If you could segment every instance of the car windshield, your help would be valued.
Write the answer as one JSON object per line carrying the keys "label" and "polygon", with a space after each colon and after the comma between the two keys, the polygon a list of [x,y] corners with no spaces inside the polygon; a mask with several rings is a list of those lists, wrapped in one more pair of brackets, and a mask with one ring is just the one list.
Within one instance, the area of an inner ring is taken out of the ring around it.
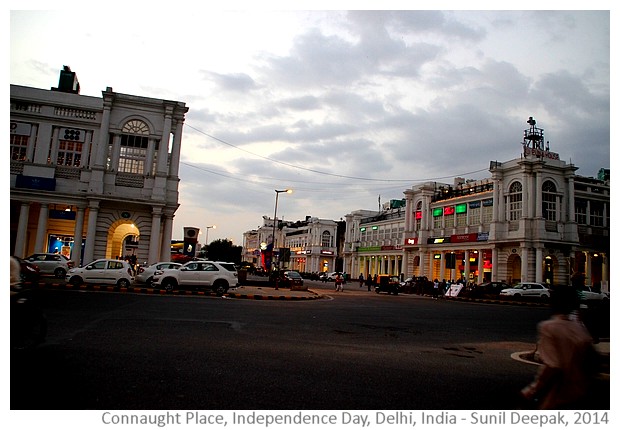
{"label": "car windshield", "polygon": [[295,272],[287,272],[285,275],[291,278],[301,278],[301,275],[299,273]]}

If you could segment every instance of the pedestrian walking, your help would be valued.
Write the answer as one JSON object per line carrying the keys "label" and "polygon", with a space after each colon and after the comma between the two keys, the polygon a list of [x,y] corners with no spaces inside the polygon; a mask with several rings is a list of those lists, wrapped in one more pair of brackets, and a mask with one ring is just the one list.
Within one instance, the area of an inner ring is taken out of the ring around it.
{"label": "pedestrian walking", "polygon": [[433,285],[433,296],[432,294],[433,299],[437,299],[439,294],[439,287],[440,287],[438,279],[435,279]]}
{"label": "pedestrian walking", "polygon": [[370,272],[367,276],[366,281],[366,285],[369,292],[371,291],[372,283],[372,278],[370,274]]}
{"label": "pedestrian walking", "polygon": [[337,274],[335,280],[335,291],[343,291],[343,287],[344,281],[340,274]]}
{"label": "pedestrian walking", "polygon": [[590,409],[584,402],[590,397],[592,387],[597,370],[598,354],[594,348],[592,337],[584,325],[570,316],[579,305],[577,291],[570,287],[561,287],[551,291],[551,303],[553,314],[550,319],[538,323],[538,335],[537,352],[542,363],[532,383],[521,390],[521,395],[540,409]]}
{"label": "pedestrian walking", "polygon": [[362,288],[364,283],[364,277],[362,273],[360,273],[359,278],[359,287]]}

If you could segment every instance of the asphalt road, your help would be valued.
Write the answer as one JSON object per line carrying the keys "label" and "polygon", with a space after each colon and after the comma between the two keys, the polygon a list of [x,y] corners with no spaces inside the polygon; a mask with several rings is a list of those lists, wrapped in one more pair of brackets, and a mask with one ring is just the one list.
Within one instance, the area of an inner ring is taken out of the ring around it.
{"label": "asphalt road", "polygon": [[[11,353],[11,409],[58,410],[124,409],[213,410],[278,410],[282,409],[327,410],[435,410],[520,409],[517,393],[533,377],[537,367],[510,358],[513,352],[532,349],[536,340],[536,324],[549,316],[548,308],[508,306],[455,302],[411,295],[390,296],[367,291],[349,283],[343,293],[331,292],[331,284],[313,286],[325,289],[328,299],[296,302],[229,299],[206,296],[166,296],[100,292],[48,291],[40,293],[49,321],[49,332],[46,343],[33,351]],[[609,384],[600,387],[604,404],[599,409],[609,409]]]}

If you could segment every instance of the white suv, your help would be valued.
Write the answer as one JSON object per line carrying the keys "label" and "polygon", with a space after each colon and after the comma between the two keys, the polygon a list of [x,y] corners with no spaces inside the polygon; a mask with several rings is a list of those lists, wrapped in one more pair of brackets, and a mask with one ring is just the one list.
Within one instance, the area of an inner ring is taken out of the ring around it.
{"label": "white suv", "polygon": [[181,287],[188,288],[205,287],[212,290],[219,295],[225,294],[229,288],[235,288],[239,286],[237,269],[233,263],[198,260],[186,263],[178,269],[166,269],[162,271],[156,271],[152,280],[152,284],[154,288],[163,288],[167,290],[172,290]]}
{"label": "white suv", "polygon": [[128,262],[119,260],[109,259],[98,259],[83,267],[70,269],[67,273],[65,280],[73,285],[78,286],[82,284],[102,284],[115,285],[121,288],[129,287],[134,280],[133,270]]}

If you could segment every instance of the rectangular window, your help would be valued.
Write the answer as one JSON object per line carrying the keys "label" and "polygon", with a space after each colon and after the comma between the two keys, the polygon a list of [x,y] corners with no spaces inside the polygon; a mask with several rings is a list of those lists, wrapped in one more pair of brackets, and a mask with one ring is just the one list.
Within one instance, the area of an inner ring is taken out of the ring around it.
{"label": "rectangular window", "polygon": [[56,164],[62,166],[68,166],[79,167],[81,160],[81,155],[83,146],[82,142],[68,141],[61,140],[59,143],[58,153],[57,157]]}
{"label": "rectangular window", "polygon": [[465,212],[461,213],[457,213],[457,227],[463,227],[467,226],[467,213]]}
{"label": "rectangular window", "polygon": [[469,225],[476,225],[480,224],[481,220],[480,219],[481,209],[479,204],[477,207],[473,208],[470,205],[469,216]]}
{"label": "rectangular window", "polygon": [[491,223],[493,219],[493,206],[483,206],[482,211],[482,223],[485,224]]}
{"label": "rectangular window", "polygon": [[575,221],[580,225],[587,225],[587,211],[588,207],[587,202],[586,200],[577,199],[575,203]]}
{"label": "rectangular window", "polygon": [[148,138],[142,136],[126,135],[122,135],[118,170],[119,172],[139,174],[144,174],[145,161],[146,159],[148,144]]}
{"label": "rectangular window", "polygon": [[27,147],[29,136],[23,135],[10,134],[10,152],[11,160],[20,161],[26,161]]}
{"label": "rectangular window", "polygon": [[596,227],[603,227],[603,221],[604,211],[603,204],[599,202],[591,202],[590,207],[590,225]]}

